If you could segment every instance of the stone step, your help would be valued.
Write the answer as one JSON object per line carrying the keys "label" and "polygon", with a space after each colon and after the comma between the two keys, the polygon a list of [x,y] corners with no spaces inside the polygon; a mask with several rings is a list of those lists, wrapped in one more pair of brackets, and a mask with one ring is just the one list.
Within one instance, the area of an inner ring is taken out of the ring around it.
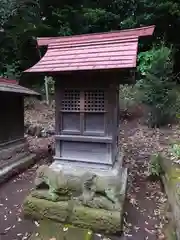
{"label": "stone step", "polygon": [[25,151],[27,152],[15,153],[17,154],[8,159],[2,160],[0,157],[0,169],[2,169],[16,162],[17,162],[23,158],[27,157],[29,154],[29,152]]}
{"label": "stone step", "polygon": [[36,154],[30,154],[27,156],[22,158],[15,162],[13,161],[12,163],[5,167],[1,169],[0,170],[0,183],[1,183],[5,181],[11,177],[11,176],[16,174],[22,171],[23,170],[27,169],[28,167],[35,163],[36,159]]}
{"label": "stone step", "polygon": [[28,151],[28,143],[24,140],[23,142],[23,140],[17,143],[18,142],[16,142],[2,146],[1,148],[0,146],[0,160],[5,160],[9,159],[16,154]]}
{"label": "stone step", "polygon": [[49,220],[43,220],[42,222],[41,220],[39,227],[37,227],[37,231],[34,233],[32,235],[29,240],[42,240],[40,239],[47,240],[91,240],[92,238],[92,231],[67,225],[63,225]]}

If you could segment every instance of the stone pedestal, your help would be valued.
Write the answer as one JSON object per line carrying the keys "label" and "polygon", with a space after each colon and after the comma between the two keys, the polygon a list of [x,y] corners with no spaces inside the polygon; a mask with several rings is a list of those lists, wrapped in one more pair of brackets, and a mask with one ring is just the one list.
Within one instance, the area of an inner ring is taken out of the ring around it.
{"label": "stone pedestal", "polygon": [[[48,219],[64,224],[68,224],[85,229],[90,229],[96,232],[104,232],[113,234],[122,231],[122,219],[125,196],[126,192],[127,176],[127,169],[121,167],[122,155],[112,169],[108,170],[91,168],[83,168],[82,166],[78,166],[75,168],[70,165],[61,165],[57,166],[54,162],[50,167],[46,166],[41,166],[37,172],[37,175],[35,180],[36,190],[32,192],[26,199],[24,205],[24,212],[27,217],[38,220],[41,219]],[[47,188],[43,185],[46,184]]]}

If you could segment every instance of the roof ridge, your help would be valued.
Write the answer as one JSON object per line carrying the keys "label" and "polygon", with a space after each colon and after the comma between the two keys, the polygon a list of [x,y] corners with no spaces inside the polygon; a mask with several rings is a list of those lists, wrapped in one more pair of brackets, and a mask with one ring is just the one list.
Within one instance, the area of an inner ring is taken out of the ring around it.
{"label": "roof ridge", "polygon": [[[147,36],[152,35],[155,27],[154,25],[150,26],[142,27],[139,28],[119,30],[107,32],[97,33],[83,34],[68,36],[49,37],[41,37],[37,38],[37,41],[39,46],[43,46],[47,45],[52,41],[56,41],[63,40],[61,41],[68,40],[74,40],[79,38],[81,40],[84,38],[92,38],[97,41],[96,37],[104,37],[106,34],[110,39],[114,34],[122,37],[124,33],[127,37],[132,37],[134,32],[136,37]],[[129,35],[126,35],[127,34]]]}

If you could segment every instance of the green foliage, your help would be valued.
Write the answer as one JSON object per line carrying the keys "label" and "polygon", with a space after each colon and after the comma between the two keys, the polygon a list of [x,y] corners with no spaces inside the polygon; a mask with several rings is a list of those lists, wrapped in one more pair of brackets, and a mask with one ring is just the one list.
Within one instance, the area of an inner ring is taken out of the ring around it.
{"label": "green foliage", "polygon": [[2,75],[0,72],[0,76],[3,77],[9,78],[12,79],[18,79],[20,75],[20,72],[18,68],[18,62],[15,62],[15,63],[4,65],[3,71]]}
{"label": "green foliage", "polygon": [[55,87],[54,89],[55,85],[55,82],[53,78],[51,77],[49,77],[45,76],[43,83],[40,84],[38,81],[36,84],[32,85],[32,89],[35,91],[39,92],[42,96],[45,96],[46,91],[45,88],[45,80],[47,81],[48,93],[50,98],[54,95]]}
{"label": "green foliage", "polygon": [[124,85],[120,85],[120,91],[119,95],[120,99],[119,98],[120,102],[120,109],[124,111],[127,111],[138,104],[139,103],[138,100],[139,91],[138,90],[136,87],[137,86],[125,84]]}
{"label": "green foliage", "polygon": [[180,144],[176,143],[174,144],[170,147],[170,150],[171,160],[176,163],[180,164]]}
{"label": "green foliage", "polygon": [[[175,89],[174,91],[175,83],[173,73],[173,66],[172,49],[162,46],[160,48],[152,50],[143,55],[144,60],[139,68],[141,73],[142,79],[136,84],[142,92],[142,102],[148,106],[149,110],[148,123],[153,127],[158,127],[165,124],[169,123],[175,117],[176,113],[176,101],[177,97]],[[141,54],[140,58],[143,56]]]}
{"label": "green foliage", "polygon": [[38,33],[42,27],[42,21],[40,13],[40,6],[37,0],[25,0],[15,1],[2,0],[3,4],[0,7],[0,42],[1,46],[0,51],[0,71],[2,75],[12,75],[12,72],[15,77],[19,77],[19,72],[21,72],[24,65],[26,69],[30,65],[32,65],[32,61],[30,64],[25,64],[29,62],[28,56],[31,55],[31,46],[34,40],[34,38]]}
{"label": "green foliage", "polygon": [[[34,0],[1,0],[0,11],[0,73],[3,75],[9,75],[5,66],[9,66],[13,75],[19,78],[19,73],[36,63],[39,59],[39,53],[36,47],[36,37],[67,35],[96,32],[100,32],[134,27],[146,25],[156,24],[156,29],[154,37],[154,43],[158,43],[162,38],[167,43],[172,43],[178,51],[180,39],[175,30],[180,29],[180,3],[176,0],[144,0],[140,1],[128,0],[106,0],[102,1],[88,0],[79,0],[75,1],[71,0],[61,1],[54,0],[50,1]],[[143,65],[143,61],[148,62],[151,57],[151,51],[149,55],[139,54],[141,73],[146,70]],[[151,42],[143,40],[139,49],[144,51],[150,48]]]}
{"label": "green foliage", "polygon": [[152,66],[152,64],[155,57],[156,59],[156,55],[158,55],[159,51],[160,50],[155,48],[155,47],[150,50],[145,52],[140,52],[138,55],[138,70],[141,77],[144,77],[150,69]]}
{"label": "green foliage", "polygon": [[151,156],[149,167],[149,172],[151,176],[158,177],[162,174],[163,174],[163,171],[160,163],[161,157],[161,155],[159,154],[155,154]]}

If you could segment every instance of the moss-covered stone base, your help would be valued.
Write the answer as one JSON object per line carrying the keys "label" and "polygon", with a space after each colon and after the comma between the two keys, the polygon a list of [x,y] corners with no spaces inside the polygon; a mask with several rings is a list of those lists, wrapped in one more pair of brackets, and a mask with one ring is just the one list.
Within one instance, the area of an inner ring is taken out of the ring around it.
{"label": "moss-covered stone base", "polygon": [[172,235],[175,237],[171,239],[176,239],[175,236],[176,235],[177,235],[177,239],[180,239],[180,191],[179,193],[180,185],[180,167],[178,164],[174,164],[171,160],[165,158],[161,158],[161,165],[164,172],[164,175],[162,175],[162,179],[164,184],[165,190],[167,194],[168,198],[172,211],[172,222],[176,229],[176,234]]}
{"label": "moss-covered stone base", "polygon": [[72,240],[91,240],[92,238],[92,233],[90,230],[77,228],[76,227],[63,225],[55,222],[54,221],[46,220],[47,221],[42,221],[40,222],[40,226],[38,227],[36,232],[33,233],[29,240]]}
{"label": "moss-covered stone base", "polygon": [[77,205],[71,206],[71,202],[65,201],[54,202],[43,199],[40,199],[33,197],[31,195],[26,198],[24,204],[24,211],[25,215],[33,219],[39,220],[40,219],[47,219],[54,220],[60,223],[69,224],[86,229],[90,229],[96,232],[102,231],[108,233],[113,233],[122,231],[121,224],[121,220],[122,212],[118,211],[109,211],[102,209],[95,209],[83,206],[84,205]]}

